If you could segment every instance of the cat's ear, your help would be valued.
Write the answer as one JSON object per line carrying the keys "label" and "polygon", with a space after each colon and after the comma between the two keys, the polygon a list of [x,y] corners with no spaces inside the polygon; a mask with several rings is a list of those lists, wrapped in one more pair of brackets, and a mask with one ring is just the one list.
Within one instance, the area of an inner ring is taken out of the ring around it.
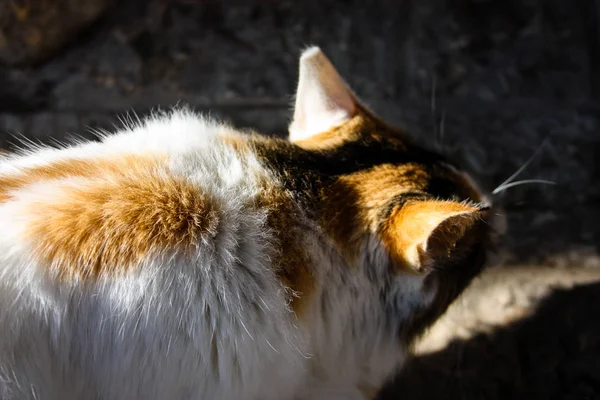
{"label": "cat's ear", "polygon": [[355,99],[348,86],[327,57],[318,47],[311,47],[303,52],[300,58],[299,73],[299,81],[296,96],[293,120],[289,128],[291,141],[304,140],[316,134],[324,132],[347,121],[353,117],[357,111]]}
{"label": "cat's ear", "polygon": [[477,235],[478,230],[474,228],[481,223],[483,215],[488,209],[457,202],[429,200],[431,201],[415,201],[407,203],[394,209],[383,225],[381,232],[381,239],[395,264],[401,268],[406,268],[420,274],[427,274],[436,265],[451,263],[453,258],[461,256],[461,244],[471,235]]}

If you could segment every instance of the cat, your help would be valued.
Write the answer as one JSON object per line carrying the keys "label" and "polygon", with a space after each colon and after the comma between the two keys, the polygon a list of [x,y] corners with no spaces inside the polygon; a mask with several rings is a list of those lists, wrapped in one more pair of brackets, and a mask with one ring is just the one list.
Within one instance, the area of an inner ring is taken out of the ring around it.
{"label": "cat", "polygon": [[11,399],[251,399],[370,399],[401,366],[413,340],[438,318],[484,266],[492,203],[487,194],[451,160],[417,145],[402,131],[387,125],[362,104],[318,46],[302,52],[294,112],[287,140],[243,132],[181,108],[158,114],[94,141],[56,148],[33,148],[0,160],[0,399]]}

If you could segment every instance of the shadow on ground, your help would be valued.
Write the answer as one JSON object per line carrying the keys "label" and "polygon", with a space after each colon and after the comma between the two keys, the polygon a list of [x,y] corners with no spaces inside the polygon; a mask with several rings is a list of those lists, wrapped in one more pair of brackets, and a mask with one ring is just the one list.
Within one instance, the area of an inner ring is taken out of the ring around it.
{"label": "shadow on ground", "polygon": [[542,301],[534,314],[522,320],[497,329],[488,334],[479,334],[467,340],[456,340],[441,351],[416,357],[408,363],[402,375],[383,391],[380,399],[408,398],[423,399],[600,399],[600,307],[600,282],[576,287],[569,290],[558,290]]}

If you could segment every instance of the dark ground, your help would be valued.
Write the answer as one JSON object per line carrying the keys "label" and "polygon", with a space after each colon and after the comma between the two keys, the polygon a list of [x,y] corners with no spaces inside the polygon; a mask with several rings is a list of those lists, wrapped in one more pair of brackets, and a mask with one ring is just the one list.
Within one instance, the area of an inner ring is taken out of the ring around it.
{"label": "dark ground", "polygon": [[[508,230],[498,249],[497,268],[489,269],[417,347],[417,355],[404,372],[385,392],[385,398],[507,399],[600,399],[600,172],[595,159],[600,153],[600,4],[598,0],[460,0],[334,1],[248,0],[228,1],[122,0],[97,21],[73,36],[65,47],[33,66],[0,66],[0,132],[20,133],[33,140],[63,139],[71,133],[89,137],[86,127],[110,127],[125,110],[145,112],[154,107],[184,102],[240,125],[256,128],[270,134],[283,134],[288,120],[290,99],[295,87],[298,54],[307,44],[320,44],[358,94],[380,114],[461,159],[490,190],[520,167],[547,140],[543,150],[521,177],[555,180],[556,186],[523,186],[507,190],[500,198],[509,221]],[[0,3],[0,34],[10,11]],[[0,147],[10,147],[11,136],[0,134]]]}

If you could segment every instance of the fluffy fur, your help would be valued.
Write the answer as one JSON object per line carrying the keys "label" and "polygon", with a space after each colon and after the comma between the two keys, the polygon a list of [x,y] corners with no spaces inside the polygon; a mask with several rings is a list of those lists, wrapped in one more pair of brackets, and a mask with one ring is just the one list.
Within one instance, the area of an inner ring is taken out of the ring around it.
{"label": "fluffy fur", "polygon": [[291,142],[243,133],[185,111],[160,114],[97,141],[60,149],[38,149],[0,161],[0,399],[17,399],[364,399],[371,398],[402,363],[411,340],[442,312],[480,268],[487,206],[478,190],[442,158],[412,145],[405,135],[386,126],[358,103],[324,55],[314,48],[304,54]]}

